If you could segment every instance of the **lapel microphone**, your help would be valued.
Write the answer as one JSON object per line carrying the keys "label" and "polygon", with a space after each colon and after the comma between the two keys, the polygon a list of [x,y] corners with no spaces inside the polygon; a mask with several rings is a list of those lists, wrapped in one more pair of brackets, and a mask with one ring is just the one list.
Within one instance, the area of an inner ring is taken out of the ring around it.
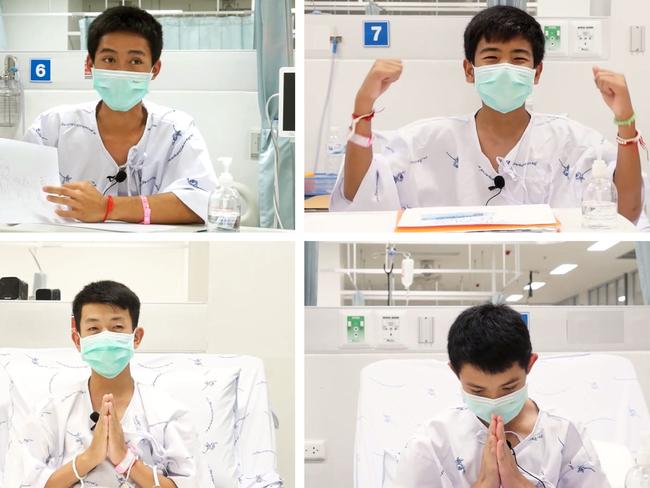
{"label": "lapel microphone", "polygon": [[112,176],[108,176],[107,179],[112,182],[115,182],[120,183],[126,180],[127,176],[127,174],[125,170],[121,168],[116,174]]}
{"label": "lapel microphone", "polygon": [[89,430],[94,431],[95,428],[100,417],[100,415],[98,412],[94,411],[90,414],[90,419],[94,424],[91,428],[91,429]]}
{"label": "lapel microphone", "polygon": [[491,192],[492,191],[496,189],[503,189],[505,186],[505,180],[501,175],[497,175],[493,180],[494,184],[488,188]]}

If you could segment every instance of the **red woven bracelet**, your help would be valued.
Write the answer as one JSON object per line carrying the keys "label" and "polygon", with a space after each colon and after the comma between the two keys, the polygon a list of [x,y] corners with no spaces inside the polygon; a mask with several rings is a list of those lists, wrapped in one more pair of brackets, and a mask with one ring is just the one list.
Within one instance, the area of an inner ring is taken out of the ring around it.
{"label": "red woven bracelet", "polygon": [[114,202],[113,198],[110,194],[107,198],[107,202],[106,211],[103,219],[102,222],[106,222],[111,211],[113,210],[114,206]]}

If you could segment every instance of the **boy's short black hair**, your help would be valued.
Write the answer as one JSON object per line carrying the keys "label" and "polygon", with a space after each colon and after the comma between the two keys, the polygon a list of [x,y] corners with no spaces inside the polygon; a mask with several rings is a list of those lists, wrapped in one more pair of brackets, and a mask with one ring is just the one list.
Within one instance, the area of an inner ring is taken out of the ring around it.
{"label": "boy's short black hair", "polygon": [[505,305],[485,304],[469,308],[461,313],[456,319],[449,330],[447,348],[451,366],[458,375],[463,365],[470,364],[487,373],[492,374],[500,373],[510,368],[516,363],[527,371],[532,351],[532,347],[528,329],[521,316],[518,312]]}
{"label": "boy's short black hair", "polygon": [[545,38],[544,33],[540,25],[533,17],[523,10],[513,6],[495,6],[483,10],[472,19],[466,28],[464,35],[465,58],[474,64],[477,47],[482,38],[489,42],[505,42],[521,36],[531,44],[535,68],[543,61],[545,50]]}
{"label": "boy's short black hair", "polygon": [[137,326],[140,312],[140,301],[137,295],[125,285],[114,281],[105,280],[91,283],[85,286],[75,297],[73,301],[73,314],[77,331],[80,331],[81,314],[83,306],[87,304],[108,304],[124,310],[128,310],[132,321],[132,327],[134,331]]}
{"label": "boy's short black hair", "polygon": [[163,46],[163,34],[161,24],[150,14],[144,10],[136,7],[122,6],[116,6],[108,9],[101,13],[90,25],[88,32],[87,48],[90,56],[93,61],[101,39],[104,35],[115,32],[128,32],[140,35],[147,40],[151,51],[152,59],[152,64],[159,60]]}

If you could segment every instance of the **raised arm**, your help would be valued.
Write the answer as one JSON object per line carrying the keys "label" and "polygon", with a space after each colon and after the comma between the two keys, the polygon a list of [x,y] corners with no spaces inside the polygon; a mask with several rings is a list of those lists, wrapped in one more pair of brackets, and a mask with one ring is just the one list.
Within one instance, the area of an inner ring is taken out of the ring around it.
{"label": "raised arm", "polygon": [[[618,192],[618,212],[632,222],[637,223],[642,210],[642,192],[643,184],[642,180],[639,147],[638,142],[625,145],[619,144],[617,161],[614,182]],[[630,121],[624,125],[619,125],[618,135],[621,139],[630,140],[636,137],[637,133],[636,126],[633,120],[634,112],[628,87],[624,75],[595,67],[593,71],[596,85],[600,91],[603,98],[614,114],[615,120],[620,121]]]}
{"label": "raised arm", "polygon": [[[376,100],[395,82],[400,78],[402,71],[402,64],[400,60],[377,60],[369,72],[356,95],[354,109],[355,116],[367,115],[373,111]],[[372,161],[373,154],[371,145],[367,147],[350,141],[347,145],[344,169],[344,195],[349,201],[353,200]],[[355,133],[362,138],[372,138],[372,124],[371,119],[362,119],[356,124]]]}

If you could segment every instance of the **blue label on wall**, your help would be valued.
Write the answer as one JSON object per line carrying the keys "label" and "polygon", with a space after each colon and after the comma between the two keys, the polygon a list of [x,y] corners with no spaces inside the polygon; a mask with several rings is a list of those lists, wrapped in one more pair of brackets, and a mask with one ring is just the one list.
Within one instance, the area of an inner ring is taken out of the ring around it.
{"label": "blue label on wall", "polygon": [[529,328],[529,312],[521,312],[520,314],[522,319],[527,327]]}
{"label": "blue label on wall", "polygon": [[363,21],[364,39],[364,47],[390,47],[390,36],[389,21],[385,20],[380,21]]}
{"label": "blue label on wall", "polygon": [[30,82],[51,82],[51,59],[30,59]]}

